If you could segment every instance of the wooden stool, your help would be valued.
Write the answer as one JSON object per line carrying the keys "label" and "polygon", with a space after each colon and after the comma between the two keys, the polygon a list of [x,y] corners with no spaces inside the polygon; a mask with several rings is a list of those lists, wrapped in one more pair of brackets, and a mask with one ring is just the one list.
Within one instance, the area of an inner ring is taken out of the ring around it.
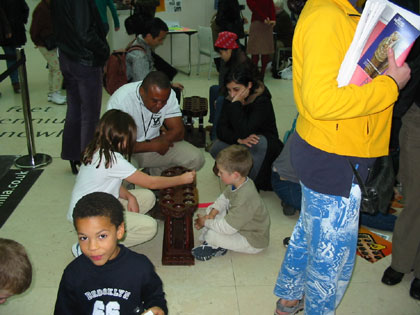
{"label": "wooden stool", "polygon": [[[185,126],[186,133],[185,134],[184,139],[192,144],[197,147],[205,147],[206,140],[205,131],[203,124],[203,117],[207,115],[208,109],[208,99],[197,96],[193,96],[191,97],[185,97],[183,101],[183,115],[187,117],[187,120]],[[193,119],[199,117],[199,124],[198,128],[194,128]]]}
{"label": "wooden stool", "polygon": [[[164,233],[162,255],[162,265],[194,265],[194,258],[191,253],[194,243],[192,220],[193,215],[198,206],[198,193],[195,184],[190,184],[172,187],[160,190],[159,197],[159,205],[165,217]],[[190,171],[183,167],[172,167],[162,172],[162,176],[175,176]]]}

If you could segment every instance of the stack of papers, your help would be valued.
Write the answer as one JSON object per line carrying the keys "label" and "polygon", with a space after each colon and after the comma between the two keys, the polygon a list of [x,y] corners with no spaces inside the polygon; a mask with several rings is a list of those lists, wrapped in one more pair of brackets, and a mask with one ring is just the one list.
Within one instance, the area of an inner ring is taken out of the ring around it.
{"label": "stack of papers", "polygon": [[415,40],[420,34],[420,16],[413,13],[386,0],[368,0],[362,14],[356,30],[355,35],[343,61],[337,78],[338,86],[341,87],[350,84],[362,85],[369,82],[379,74],[385,73],[388,67],[387,56],[387,50],[391,46],[394,50],[397,65],[401,66],[404,62]]}

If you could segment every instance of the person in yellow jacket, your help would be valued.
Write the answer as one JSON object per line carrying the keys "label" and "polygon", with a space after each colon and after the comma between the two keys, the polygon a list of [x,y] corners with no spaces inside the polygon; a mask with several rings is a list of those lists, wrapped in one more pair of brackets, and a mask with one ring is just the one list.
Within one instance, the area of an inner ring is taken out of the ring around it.
{"label": "person in yellow jacket", "polygon": [[300,216],[292,234],[274,291],[279,298],[276,311],[279,315],[292,314],[304,308],[306,314],[333,314],[345,291],[351,276],[355,260],[361,193],[349,162],[356,166],[362,178],[366,179],[368,167],[374,163],[376,157],[387,155],[389,142],[393,105],[402,89],[410,78],[410,70],[407,64],[397,67],[392,49],[388,50],[389,68],[387,75],[379,75],[369,83],[362,86],[350,85],[339,88],[336,80],[341,64],[353,38],[360,15],[353,5],[355,0],[308,0],[301,13],[296,27],[293,42],[293,89],[299,115],[296,127],[297,133],[291,145],[291,161],[300,181],[302,190],[302,204]]}

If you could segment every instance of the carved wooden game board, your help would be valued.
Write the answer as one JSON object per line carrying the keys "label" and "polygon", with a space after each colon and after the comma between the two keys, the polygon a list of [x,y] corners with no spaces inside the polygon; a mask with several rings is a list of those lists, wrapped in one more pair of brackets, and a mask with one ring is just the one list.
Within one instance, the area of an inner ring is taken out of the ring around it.
{"label": "carved wooden game board", "polygon": [[[198,206],[198,193],[195,184],[189,184],[172,187],[160,190],[159,197],[159,205],[163,214],[165,215],[164,236],[163,240],[162,261],[163,265],[194,265],[194,258],[190,252],[194,244],[192,217]],[[172,167],[162,172],[162,176],[175,176],[190,171],[183,167]]]}
{"label": "carved wooden game board", "polygon": [[[184,139],[192,144],[197,147],[205,147],[206,138],[205,135],[205,130],[203,126],[203,117],[207,115],[208,109],[208,103],[207,99],[197,96],[190,97],[185,97],[183,101],[183,115],[187,117],[187,120],[185,126],[185,134]],[[198,116],[199,120],[199,124],[198,128],[194,128],[193,118]]]}

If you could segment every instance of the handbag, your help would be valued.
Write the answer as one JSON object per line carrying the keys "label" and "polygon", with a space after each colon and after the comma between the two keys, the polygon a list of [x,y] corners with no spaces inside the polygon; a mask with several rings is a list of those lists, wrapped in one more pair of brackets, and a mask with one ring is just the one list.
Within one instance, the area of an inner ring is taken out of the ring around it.
{"label": "handbag", "polygon": [[362,196],[361,201],[360,211],[371,215],[375,215],[379,212],[386,215],[389,210],[389,203],[390,203],[394,193],[393,189],[395,181],[395,177],[391,155],[386,156],[378,157],[375,161],[373,165],[369,170],[368,176],[366,181],[364,184],[358,171],[350,161],[349,162],[355,175],[361,189]]}

